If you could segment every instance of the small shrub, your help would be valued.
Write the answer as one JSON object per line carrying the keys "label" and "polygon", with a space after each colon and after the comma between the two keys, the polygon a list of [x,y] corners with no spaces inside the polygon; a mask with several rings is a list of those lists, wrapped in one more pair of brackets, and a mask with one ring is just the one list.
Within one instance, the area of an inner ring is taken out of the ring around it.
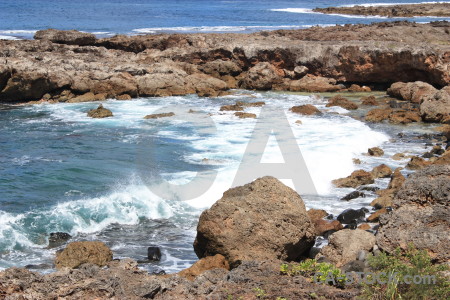
{"label": "small shrub", "polygon": [[314,259],[308,259],[304,261],[297,264],[282,264],[280,268],[280,273],[291,276],[300,275],[310,278],[317,282],[326,283],[340,287],[344,287],[347,279],[344,273],[338,268],[331,264],[327,263],[319,263]]}
{"label": "small shrub", "polygon": [[[369,255],[368,259],[369,265],[375,273],[385,272],[386,276],[382,277],[382,281],[386,281],[386,284],[380,284],[378,281],[373,284],[363,284],[363,299],[450,299],[450,284],[448,280],[442,273],[450,268],[445,265],[437,265],[433,264],[431,258],[425,250],[417,250],[411,244],[404,254],[400,248],[396,249],[392,255],[382,253],[376,256]],[[412,279],[415,275],[424,278],[432,278],[434,275],[434,282],[430,281],[419,284],[412,283],[408,284],[404,283],[404,279],[408,274]]]}

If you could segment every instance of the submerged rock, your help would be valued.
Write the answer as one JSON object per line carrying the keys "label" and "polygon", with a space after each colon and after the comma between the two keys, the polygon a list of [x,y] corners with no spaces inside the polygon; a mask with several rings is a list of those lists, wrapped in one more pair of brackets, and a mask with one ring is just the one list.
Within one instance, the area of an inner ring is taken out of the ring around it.
{"label": "submerged rock", "polygon": [[97,265],[98,266],[104,266],[112,260],[113,256],[112,252],[104,243],[96,241],[84,241],[80,242],[73,242],[69,244],[65,249],[60,252],[56,253],[55,265],[58,270],[65,267],[73,269],[79,267],[80,265],[88,263]]}
{"label": "submerged rock", "polygon": [[256,118],[256,114],[251,113],[239,112],[235,112],[235,114],[234,115],[240,118]]}
{"label": "submerged rock", "polygon": [[230,189],[212,207],[201,214],[197,229],[197,236],[194,243],[194,250],[199,258],[220,254],[228,260],[231,266],[235,267],[245,260],[271,260],[275,259],[296,260],[314,244],[315,234],[315,229],[306,211],[305,206],[300,196],[293,190],[272,177],[262,177],[251,183],[243,186]]}
{"label": "submerged rock", "polygon": [[146,119],[156,119],[161,118],[170,117],[175,115],[175,113],[171,112],[167,113],[165,113],[153,114],[147,115],[143,118]]}
{"label": "submerged rock", "polygon": [[365,194],[363,192],[357,191],[353,191],[342,198],[339,200],[348,201],[361,197],[365,197]]}
{"label": "submerged rock", "polygon": [[355,221],[363,220],[365,217],[366,209],[362,208],[357,210],[353,209],[348,209],[344,210],[341,214],[338,215],[337,220],[344,224],[349,224]]}
{"label": "submerged rock", "polygon": [[358,108],[358,106],[357,105],[346,98],[340,95],[336,95],[329,99],[328,104],[327,102],[326,107],[338,106],[348,110],[354,110]]}
{"label": "submerged rock", "polygon": [[384,151],[381,148],[377,147],[372,147],[374,148],[369,148],[368,150],[368,154],[371,156],[375,156],[377,157],[382,156],[384,155]]}
{"label": "submerged rock", "polygon": [[148,247],[147,252],[147,258],[151,261],[160,261],[161,259],[161,251],[159,247],[155,246],[150,246],[152,247]]}

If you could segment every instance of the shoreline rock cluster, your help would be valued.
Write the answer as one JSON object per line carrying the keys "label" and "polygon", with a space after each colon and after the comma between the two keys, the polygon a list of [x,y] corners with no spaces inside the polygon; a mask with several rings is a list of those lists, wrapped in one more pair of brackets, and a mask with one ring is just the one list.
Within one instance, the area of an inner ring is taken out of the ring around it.
{"label": "shoreline rock cluster", "polygon": [[31,101],[64,102],[100,101],[109,98],[125,100],[141,96],[165,96],[195,94],[206,97],[212,97],[226,94],[229,89],[241,88],[245,89],[319,92],[352,91],[352,84],[356,83],[361,86],[386,87],[397,81],[409,82],[424,81],[440,89],[450,83],[449,65],[450,45],[446,43],[450,26],[449,22],[436,22],[428,24],[419,24],[402,22],[326,27],[316,27],[303,30],[281,30],[248,34],[189,34],[126,36],[98,39],[91,34],[72,31],[45,30],[36,32],[35,40],[0,41],[0,102],[18,103]]}
{"label": "shoreline rock cluster", "polygon": [[383,16],[391,18],[396,17],[416,17],[418,16],[423,17],[427,16],[440,17],[450,17],[450,3],[423,3],[419,4],[408,4],[390,5],[368,6],[360,6],[358,5],[346,7],[335,7],[317,8],[313,9],[314,12],[318,12],[326,14],[342,14],[349,15],[372,16]]}

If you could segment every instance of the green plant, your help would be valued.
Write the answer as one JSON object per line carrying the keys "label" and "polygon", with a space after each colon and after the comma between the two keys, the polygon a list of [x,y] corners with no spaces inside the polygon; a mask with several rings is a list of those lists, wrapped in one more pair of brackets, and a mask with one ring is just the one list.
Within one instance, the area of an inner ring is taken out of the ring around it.
{"label": "green plant", "polygon": [[254,288],[255,294],[256,292],[256,297],[260,299],[262,299],[267,296],[266,292],[262,289],[258,287],[259,288]]}
{"label": "green plant", "polygon": [[[407,250],[402,252],[399,247],[390,255],[382,253],[376,256],[372,255],[368,257],[368,263],[372,270],[377,274],[384,274],[380,277],[382,284],[379,279],[372,284],[363,283],[363,295],[364,299],[443,299],[450,299],[450,284],[447,278],[441,272],[449,270],[449,266],[433,264],[430,255],[424,250],[418,250],[410,244]],[[420,284],[413,283],[405,283],[405,276],[412,278],[423,278]]]}
{"label": "green plant", "polygon": [[289,300],[287,298],[281,297],[277,297],[276,300]]}
{"label": "green plant", "polygon": [[289,275],[290,276],[301,275],[310,278],[316,282],[326,283],[340,287],[344,287],[347,279],[344,273],[338,268],[331,264],[327,263],[320,263],[313,259],[308,259],[302,262],[294,264],[281,264],[280,269],[281,274]]}

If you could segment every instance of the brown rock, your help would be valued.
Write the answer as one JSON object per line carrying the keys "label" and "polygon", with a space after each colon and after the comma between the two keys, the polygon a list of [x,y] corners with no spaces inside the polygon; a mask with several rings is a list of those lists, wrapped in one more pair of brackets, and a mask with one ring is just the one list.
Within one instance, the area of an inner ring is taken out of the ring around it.
{"label": "brown rock", "polygon": [[431,164],[431,162],[427,161],[422,158],[417,156],[413,156],[406,166],[407,169],[413,170],[417,170],[425,167]]}
{"label": "brown rock", "polygon": [[400,172],[401,168],[396,168],[392,174],[390,182],[388,186],[388,189],[393,189],[397,191],[397,190],[401,188],[406,179],[405,178]]}
{"label": "brown rock", "polygon": [[100,94],[95,94],[91,92],[89,92],[82,95],[74,97],[66,101],[68,103],[78,103],[85,102],[98,101],[102,101],[106,100],[107,94],[104,93]]}
{"label": "brown rock", "polygon": [[235,112],[235,114],[234,115],[240,118],[256,118],[256,114],[251,113],[239,112]]}
{"label": "brown rock", "polygon": [[422,121],[420,116],[417,112],[409,111],[393,111],[389,117],[389,122],[395,124],[406,124],[414,122],[418,122]]}
{"label": "brown rock", "polygon": [[94,34],[81,32],[74,30],[63,30],[48,29],[44,30],[40,30],[35,33],[34,39],[39,40],[48,40],[55,43],[84,46],[87,45],[92,45],[96,42],[96,38]]}
{"label": "brown rock", "polygon": [[317,77],[309,74],[298,80],[294,80],[289,83],[289,91],[306,92],[333,92],[338,91],[342,88],[336,85],[336,80],[328,78],[322,77]]}
{"label": "brown rock", "polygon": [[374,148],[369,148],[368,150],[368,154],[371,156],[378,156],[376,157],[382,156],[384,155],[384,151],[381,148],[377,147],[372,147]]}
{"label": "brown rock", "polygon": [[116,99],[119,100],[130,100],[133,98],[128,94],[122,94],[124,95],[120,95],[116,96]]}
{"label": "brown rock", "polygon": [[369,184],[374,183],[374,179],[371,173],[368,172],[363,170],[356,170],[349,176],[345,178],[336,179],[332,181],[333,184],[338,187],[352,187],[354,188],[361,185]]}
{"label": "brown rock", "polygon": [[81,242],[75,242],[69,243],[65,249],[61,252],[57,252],[55,261],[55,265],[58,270],[64,267],[67,267],[72,269],[86,263],[94,264],[100,266],[105,266],[112,260],[113,256],[112,252],[104,243],[95,241],[85,241]]}
{"label": "brown rock", "polygon": [[265,105],[266,103],[262,101],[254,102],[248,102],[238,101],[237,100],[236,105],[244,107],[260,107]]}
{"label": "brown rock", "polygon": [[391,158],[394,160],[401,160],[407,158],[407,156],[403,153],[398,153],[394,154]]}
{"label": "brown rock", "polygon": [[388,108],[377,108],[370,111],[366,114],[365,119],[366,121],[376,123],[381,122],[384,120],[388,119],[391,113],[392,113],[392,109]]}
{"label": "brown rock", "polygon": [[316,232],[316,235],[320,236],[327,232],[328,231],[333,230],[337,231],[342,229],[344,228],[342,224],[338,221],[337,220],[329,221],[321,219],[315,219],[317,220],[313,220]]}
{"label": "brown rock", "polygon": [[357,227],[357,228],[361,230],[370,230],[371,228],[371,226],[369,224],[365,223],[361,224]]}
{"label": "brown rock", "polygon": [[419,81],[414,82],[405,83],[401,82],[397,82],[391,85],[387,92],[390,96],[415,103],[420,103],[422,99],[426,96],[434,94],[436,90],[433,86],[427,83]]}
{"label": "brown rock", "polygon": [[174,116],[176,114],[172,112],[168,112],[170,113],[162,113],[146,115],[144,118],[145,119],[156,119],[161,118]]}
{"label": "brown rock", "polygon": [[314,244],[315,234],[315,229],[307,214],[303,201],[296,192],[273,177],[262,177],[251,183],[243,186],[230,189],[212,207],[201,214],[197,229],[197,236],[194,243],[194,250],[199,258],[218,254],[222,254],[229,262],[231,267],[235,267],[245,260],[271,260],[275,259],[296,260]]}
{"label": "brown rock", "polygon": [[372,176],[375,178],[383,178],[390,177],[392,173],[392,171],[387,165],[383,164],[381,164],[373,169],[371,172]]}
{"label": "brown rock", "polygon": [[220,111],[242,111],[245,109],[241,106],[236,104],[232,105],[225,105],[220,107]]}
{"label": "brown rock", "polygon": [[378,104],[377,100],[376,100],[375,96],[371,95],[366,97],[361,98],[362,104],[363,105],[373,106],[377,106]]}
{"label": "brown rock", "polygon": [[378,221],[379,217],[383,214],[387,213],[387,209],[384,207],[383,207],[370,215],[367,219],[368,222],[374,222]]}
{"label": "brown rock", "polygon": [[366,231],[359,229],[353,230],[345,229],[333,233],[329,238],[329,244],[321,249],[320,254],[326,257],[330,261],[338,267],[340,267],[351,261],[356,260],[360,250],[370,251],[375,244],[376,239],[374,235]]}
{"label": "brown rock", "polygon": [[102,118],[111,117],[113,116],[112,112],[108,109],[104,108],[102,104],[100,104],[97,109],[93,109],[88,111],[87,115],[92,118]]}
{"label": "brown rock", "polygon": [[282,81],[284,74],[283,70],[279,70],[274,66],[267,62],[263,62],[257,64],[253,67],[249,69],[241,84],[241,88],[248,89],[265,90],[269,90],[273,87],[271,86]]}
{"label": "brown rock", "polygon": [[450,258],[450,254],[448,250],[450,247],[450,241],[448,237],[450,233],[450,165],[442,166],[430,166],[422,169],[409,176],[402,188],[399,190],[394,199],[394,204],[396,209],[391,213],[380,216],[380,228],[377,235],[377,243],[380,248],[389,253],[394,252],[399,246],[402,250],[406,250],[411,243],[418,249],[424,249],[438,262],[447,262]]}
{"label": "brown rock", "polygon": [[310,104],[305,104],[307,105],[294,106],[289,110],[293,112],[294,113],[296,113],[304,115],[314,115],[321,114],[321,112],[314,106]]}
{"label": "brown rock", "polygon": [[384,195],[373,200],[370,204],[371,206],[379,208],[387,207],[391,207],[393,205],[393,201],[392,199],[393,195]]}
{"label": "brown rock", "polygon": [[420,105],[420,114],[423,121],[430,122],[438,122],[450,124],[450,94],[443,90],[440,91],[438,91],[434,94],[424,98]]}
{"label": "brown rock", "polygon": [[362,87],[356,84],[352,84],[348,89],[348,91],[353,92],[370,92],[371,90],[370,88],[366,86],[362,86]]}
{"label": "brown rock", "polygon": [[328,215],[328,214],[325,210],[317,209],[309,209],[307,212],[308,215],[312,221],[320,219],[322,219]]}
{"label": "brown rock", "polygon": [[178,275],[192,281],[196,277],[200,275],[206,271],[218,268],[224,269],[228,271],[231,269],[225,257],[219,254],[214,255],[216,256],[211,256],[205,257],[196,262],[190,267],[179,272]]}
{"label": "brown rock", "polygon": [[352,110],[354,110],[358,108],[358,106],[354,103],[350,101],[346,98],[339,95],[336,95],[329,99],[328,103],[325,107],[339,106],[345,109]]}

